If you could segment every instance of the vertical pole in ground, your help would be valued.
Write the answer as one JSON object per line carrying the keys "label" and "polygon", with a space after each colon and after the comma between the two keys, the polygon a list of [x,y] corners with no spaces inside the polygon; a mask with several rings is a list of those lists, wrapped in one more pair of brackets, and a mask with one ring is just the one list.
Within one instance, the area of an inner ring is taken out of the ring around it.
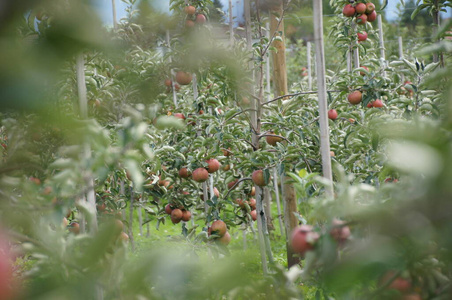
{"label": "vertical pole in ground", "polygon": [[[352,46],[353,52],[353,56],[352,54],[353,60],[353,64],[355,69],[360,67],[359,47],[359,43],[357,41],[354,46],[353,48]],[[357,29],[357,25],[358,24],[354,23],[352,25],[352,31],[355,36],[358,31]],[[353,67],[350,68],[353,69]],[[358,73],[359,75],[359,70]]]}
{"label": "vertical pole in ground", "polygon": [[228,10],[229,16],[229,37],[230,41],[229,41],[231,46],[235,45],[234,44],[234,39],[233,22],[233,15],[232,11],[233,7],[232,4],[232,0],[227,1],[229,2],[229,6]]}
{"label": "vertical pole in ground", "polygon": [[[282,41],[274,41],[273,45],[278,51],[277,53],[273,53],[272,57],[273,61],[273,74],[275,89],[275,96],[280,96],[288,94],[287,79],[287,72],[285,58],[285,45],[283,21],[281,21],[280,26],[277,26],[279,22],[274,14],[271,14],[271,36],[277,31],[281,33]],[[297,213],[297,203],[293,184],[283,178],[286,175],[282,174],[281,177],[281,181],[285,183],[282,188],[283,193],[282,193],[284,201],[284,209],[286,236],[290,235],[291,231],[297,226],[297,220],[294,213]],[[293,256],[293,252],[288,242],[286,243],[287,249],[288,268],[300,262],[297,258]],[[281,19],[283,12],[283,4],[281,4],[277,12],[278,12]]]}
{"label": "vertical pole in ground", "polygon": [[[398,45],[399,59],[402,60],[403,60],[404,56],[403,51],[403,41],[401,36],[399,36],[398,39]],[[401,74],[401,79],[403,83],[405,80],[404,74]]]}
{"label": "vertical pole in ground", "polygon": [[116,0],[112,0],[112,6],[113,22],[113,26],[115,30],[117,26],[117,22],[116,5]]}
{"label": "vertical pole in ground", "polygon": [[130,187],[130,199],[129,216],[128,233],[132,251],[135,251],[135,244],[133,232],[133,224],[134,204],[134,198],[135,194],[132,187]]}
{"label": "vertical pole in ground", "polygon": [[[382,24],[382,18],[381,14],[378,14],[377,18],[379,34],[380,53],[380,57],[383,68],[386,69],[385,47],[384,40],[384,36]],[[386,76],[386,71],[383,71],[383,76]]]}
{"label": "vertical pole in ground", "polygon": [[307,63],[308,81],[308,90],[311,91],[312,89],[312,74],[311,57],[311,43],[309,40],[307,43]]}
{"label": "vertical pole in ground", "polygon": [[329,133],[327,111],[327,98],[326,87],[325,64],[324,50],[323,29],[323,5],[322,1],[313,1],[314,5],[313,13],[314,15],[314,34],[316,50],[316,68],[318,91],[319,112],[320,136],[321,151],[323,175],[330,183],[325,187],[327,196],[333,198],[332,172],[330,150]]}
{"label": "vertical pole in ground", "polygon": [[[173,69],[170,70],[171,81],[171,85],[173,97],[173,103],[175,107],[176,109],[178,105],[177,100],[177,94],[175,86],[176,83],[174,82]],[[168,50],[172,49],[171,48],[170,39],[170,35],[169,30],[166,30],[166,41]],[[170,55],[168,59],[171,64],[172,60],[171,56]]]}
{"label": "vertical pole in ground", "polygon": [[[85,77],[85,65],[84,56],[82,52],[77,56],[76,63],[76,68],[77,84],[79,100],[80,114],[81,119],[88,119],[88,110],[87,95]],[[97,230],[96,203],[94,187],[94,180],[90,171],[85,169],[83,176],[85,181],[86,193],[83,197],[82,201],[87,200],[89,209],[93,215],[93,218],[90,223],[90,228],[89,228],[91,232],[96,232]],[[85,143],[84,148],[84,158],[88,160],[91,156],[91,150],[89,144]],[[80,225],[82,233],[85,231],[85,219],[86,218],[82,217],[83,220]]]}
{"label": "vertical pole in ground", "polygon": [[281,236],[284,237],[284,232],[285,232],[283,223],[282,219],[282,215],[280,201],[278,185],[278,181],[277,170],[275,166],[273,169],[273,180],[275,193],[277,208],[279,224]]}
{"label": "vertical pole in ground", "polygon": [[[266,87],[267,97],[267,101],[270,101],[271,99],[271,91],[270,68],[270,57],[269,53],[266,53],[266,59],[265,57],[266,63]],[[266,36],[269,40],[271,38],[270,33],[270,29],[268,21],[266,24]]]}

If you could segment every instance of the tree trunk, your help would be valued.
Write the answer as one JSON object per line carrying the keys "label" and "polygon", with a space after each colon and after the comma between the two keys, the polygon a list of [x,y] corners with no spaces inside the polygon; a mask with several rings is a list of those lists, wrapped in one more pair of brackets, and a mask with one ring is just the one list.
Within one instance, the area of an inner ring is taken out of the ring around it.
{"label": "tree trunk", "polygon": [[[275,31],[279,31],[283,34],[280,34],[282,41],[274,41],[273,44],[278,50],[278,52],[272,54],[273,64],[273,77],[275,88],[275,96],[280,96],[288,94],[287,79],[287,73],[285,57],[284,29],[282,20],[279,27],[277,26],[278,22],[275,15],[271,13],[271,31],[270,35],[273,36]],[[291,232],[298,224],[295,214],[297,211],[297,202],[293,185],[291,184],[284,184],[284,190],[285,192],[283,196],[285,204],[284,206],[285,210],[284,212],[286,233],[287,251],[288,266],[289,268],[293,265],[298,263],[300,261],[295,257],[293,257],[293,253],[287,239]],[[281,16],[283,13],[283,6],[282,3],[276,13]]]}

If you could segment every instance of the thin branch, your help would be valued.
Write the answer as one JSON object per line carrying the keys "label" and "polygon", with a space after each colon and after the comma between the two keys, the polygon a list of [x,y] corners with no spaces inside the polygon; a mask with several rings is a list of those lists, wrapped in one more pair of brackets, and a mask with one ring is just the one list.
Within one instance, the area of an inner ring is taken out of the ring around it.
{"label": "thin branch", "polygon": [[285,140],[286,141],[291,144],[293,144],[288,139],[282,136],[274,134],[272,134],[264,133],[266,134],[262,134],[258,135],[258,139],[262,138],[263,137],[270,136],[274,137],[278,137]]}
{"label": "thin branch", "polygon": [[[299,92],[291,94],[287,94],[285,95],[279,96],[273,99],[263,103],[261,104],[264,105],[280,100],[284,98],[290,97],[294,97],[299,95],[316,94],[319,92],[317,91],[307,91],[305,92]],[[335,90],[331,90],[329,91],[326,92],[341,92],[343,91]]]}
{"label": "thin branch", "polygon": [[241,110],[241,111],[236,113],[226,120],[226,122],[229,121],[238,115],[239,115],[248,111],[256,111],[255,109],[249,108],[250,109]]}

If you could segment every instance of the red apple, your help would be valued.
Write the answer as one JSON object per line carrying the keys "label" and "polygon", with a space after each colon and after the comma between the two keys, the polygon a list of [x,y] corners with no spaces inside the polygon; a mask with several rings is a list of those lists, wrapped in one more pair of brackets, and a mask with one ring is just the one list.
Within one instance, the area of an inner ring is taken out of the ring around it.
{"label": "red apple", "polygon": [[[362,68],[368,71],[369,71],[369,68],[365,66],[359,66]],[[365,72],[361,71],[360,70],[360,75],[363,76],[367,75],[366,74]]]}
{"label": "red apple", "polygon": [[78,223],[76,222],[72,222],[69,226],[69,231],[75,234],[79,234],[80,232],[80,227]]}
{"label": "red apple", "polygon": [[192,80],[192,76],[190,73],[182,71],[178,71],[176,74],[175,78],[178,84],[179,83],[181,85],[186,85],[190,84]]}
{"label": "red apple", "polygon": [[224,236],[227,231],[227,227],[225,223],[221,220],[217,220],[213,222],[211,226],[211,230],[212,234],[216,234],[220,236],[220,237]]}
{"label": "red apple", "polygon": [[185,120],[185,118],[184,114],[180,113],[174,113],[173,116],[180,119]]}
{"label": "red apple", "polygon": [[182,210],[178,208],[176,208],[172,210],[171,215],[171,219],[174,224],[176,224],[180,222],[182,220],[183,214]]}
{"label": "red apple", "polygon": [[[394,289],[399,291],[403,293],[405,293],[410,291],[412,286],[410,281],[402,277],[396,277],[387,287],[387,289]],[[393,271],[387,271],[383,276],[380,281],[380,285],[385,285],[393,276],[394,278],[395,272]]]}
{"label": "red apple", "polygon": [[358,3],[355,7],[356,13],[360,14],[364,14],[366,11],[366,4],[362,3]]}
{"label": "red apple", "polygon": [[179,173],[179,177],[184,178],[188,178],[190,175],[190,173],[187,168],[183,167],[185,168],[182,168],[180,169],[178,175]]}
{"label": "red apple", "polygon": [[372,108],[373,106],[373,102],[371,101],[369,101],[367,105],[367,108]]}
{"label": "red apple", "polygon": [[360,33],[359,31],[357,34],[358,37],[358,41],[363,42],[367,40],[368,36],[367,32],[363,31]]}
{"label": "red apple", "polygon": [[223,236],[218,239],[217,241],[222,244],[227,246],[230,242],[231,241],[231,237],[229,233],[230,232],[226,232]]}
{"label": "red apple", "polygon": [[348,4],[344,6],[343,11],[343,15],[347,17],[353,17],[355,15],[356,11],[356,9],[350,4]]}
{"label": "red apple", "polygon": [[365,25],[367,23],[368,19],[367,15],[363,14],[357,17],[356,18],[356,23],[360,25]]}
{"label": "red apple", "polygon": [[379,108],[383,107],[383,103],[380,99],[376,99],[372,104],[373,104],[373,107],[378,108]]}
{"label": "red apple", "polygon": [[375,5],[372,3],[366,3],[366,9],[365,13],[368,15],[375,11]]}
{"label": "red apple", "polygon": [[291,237],[291,245],[294,252],[303,255],[308,251],[313,249],[316,241],[320,237],[317,233],[312,230],[312,226],[308,225],[301,225],[293,230]]}
{"label": "red apple", "polygon": [[264,177],[264,175],[262,170],[255,170],[252,174],[252,180],[256,185],[261,186],[265,186],[266,184]]}
{"label": "red apple", "polygon": [[231,189],[238,181],[238,179],[232,181],[227,184],[228,189]]}
{"label": "red apple", "polygon": [[332,120],[336,120],[338,115],[337,111],[334,109],[330,109],[328,112],[328,118]]}
{"label": "red apple", "polygon": [[170,87],[172,86],[172,80],[170,79],[166,79],[164,82],[165,86]]}
{"label": "red apple", "polygon": [[341,220],[335,219],[333,219],[332,224],[332,228],[330,232],[330,235],[339,243],[343,243],[349,238],[350,234],[351,234],[350,229],[348,226],[344,226],[345,222]]}
{"label": "red apple", "polygon": [[190,5],[191,6],[188,6],[184,7],[184,10],[186,14],[190,15],[194,15],[196,13],[196,9],[195,7]]}
{"label": "red apple", "polygon": [[248,201],[249,207],[250,205],[251,210],[255,210],[256,208],[256,200],[254,198],[250,198]]}
{"label": "red apple", "polygon": [[193,28],[195,26],[195,22],[191,20],[186,20],[185,25],[187,28]]}
{"label": "red apple", "polygon": [[208,165],[207,169],[208,173],[213,173],[219,170],[220,166],[221,166],[218,160],[216,159],[210,159],[205,162],[208,164]]}
{"label": "red apple", "polygon": [[256,210],[252,210],[250,213],[251,216],[254,221],[258,220],[257,219],[257,211]]}
{"label": "red apple", "polygon": [[236,199],[235,201],[238,206],[239,204],[239,207],[244,208],[245,208],[245,201],[241,199]]}
{"label": "red apple", "polygon": [[205,15],[203,14],[198,14],[196,17],[196,23],[201,24],[202,24],[206,23],[206,19],[207,20]]}
{"label": "red apple", "polygon": [[191,218],[191,212],[187,210],[183,210],[182,220],[186,222],[190,220]]}
{"label": "red apple", "polygon": [[377,18],[377,14],[375,10],[373,12],[367,15],[367,21],[370,22],[374,22]]}
{"label": "red apple", "polygon": [[358,105],[362,100],[362,93],[359,91],[354,91],[348,95],[348,99],[349,103],[353,104],[354,105]]}
{"label": "red apple", "polygon": [[171,214],[173,210],[174,209],[172,209],[170,204],[167,204],[165,207],[165,213],[169,215],[171,215]]}
{"label": "red apple", "polygon": [[205,182],[208,178],[209,175],[208,171],[204,168],[197,168],[197,169],[193,171],[192,176],[193,180],[194,180],[197,182]]}

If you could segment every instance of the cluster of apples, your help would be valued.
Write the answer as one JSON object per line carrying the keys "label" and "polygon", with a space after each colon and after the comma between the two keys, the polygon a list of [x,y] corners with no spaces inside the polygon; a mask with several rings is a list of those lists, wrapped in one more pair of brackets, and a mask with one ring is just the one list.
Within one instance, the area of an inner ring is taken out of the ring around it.
{"label": "cluster of apples", "polygon": [[181,87],[181,85],[187,85],[191,83],[193,78],[191,73],[183,71],[179,70],[181,71],[177,71],[175,76],[176,82],[173,87],[173,82],[170,78],[165,79],[164,84],[167,88],[167,92],[168,92],[173,88],[177,91],[179,91]]}
{"label": "cluster of apples", "polygon": [[205,161],[206,162],[208,166],[206,168],[202,167],[196,169],[191,173],[189,169],[186,167],[181,168],[179,171],[179,177],[187,179],[191,176],[194,181],[199,182],[206,182],[209,176],[209,173],[213,173],[218,171],[221,166],[220,162],[217,159],[213,158]]}
{"label": "cluster of apples", "polygon": [[[295,253],[299,254],[303,257],[305,256],[306,252],[314,250],[317,243],[320,237],[319,233],[313,230],[313,226],[309,225],[301,225],[294,229],[291,236],[291,245],[292,249]],[[350,229],[345,222],[334,218],[329,234],[339,245],[343,245],[349,238],[351,234]]]}
{"label": "cluster of apples", "polygon": [[[361,103],[362,101],[362,92],[358,90],[355,90],[349,94],[347,98],[350,104],[355,105],[357,105]],[[368,103],[367,106],[368,108],[372,108],[372,107],[376,108],[380,108],[384,106],[383,102],[379,99],[375,99],[375,100]]]}
{"label": "cluster of apples", "polygon": [[[245,212],[247,203],[250,208],[250,214],[251,218],[255,221],[257,220],[256,201],[256,199],[252,198],[249,199],[249,200],[245,200],[238,198],[240,199],[236,199],[236,204]],[[251,197],[255,196],[255,189],[253,186],[249,194],[247,194]]]}
{"label": "cluster of apples", "polygon": [[227,226],[224,221],[220,220],[215,220],[212,224],[208,229],[208,234],[209,236],[213,235],[217,235],[218,237],[214,240],[217,242],[224,245],[228,245],[229,244],[231,240],[231,236],[227,230]]}
{"label": "cluster of apples", "polygon": [[376,20],[377,18],[377,14],[375,10],[375,6],[374,4],[370,2],[366,3],[360,2],[362,3],[349,4],[345,5],[343,9],[343,15],[347,17],[356,17],[356,23],[360,25],[364,25],[368,22],[372,22]]}
{"label": "cluster of apples", "polygon": [[173,224],[177,224],[183,221],[188,222],[191,218],[191,212],[183,207],[182,206],[176,207],[169,203],[165,207],[165,213],[169,215]]}
{"label": "cluster of apples", "polygon": [[187,15],[187,20],[186,18],[185,26],[188,28],[192,28],[197,24],[202,25],[206,23],[207,19],[205,15],[201,13],[197,13],[197,11],[195,7],[191,5],[186,5],[188,6],[184,7],[184,11]]}

